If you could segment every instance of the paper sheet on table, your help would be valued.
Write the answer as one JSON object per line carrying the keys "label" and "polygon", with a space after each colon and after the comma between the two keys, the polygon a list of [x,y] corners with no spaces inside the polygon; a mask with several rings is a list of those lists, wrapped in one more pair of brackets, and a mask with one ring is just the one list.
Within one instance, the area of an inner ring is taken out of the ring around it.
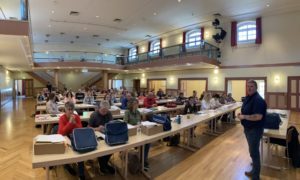
{"label": "paper sheet on table", "polygon": [[148,121],[144,121],[140,123],[143,124],[141,125],[148,127],[152,127],[156,125],[157,125],[157,123]]}
{"label": "paper sheet on table", "polygon": [[116,106],[111,106],[109,110],[119,110],[120,108]]}
{"label": "paper sheet on table", "polygon": [[148,113],[153,111],[153,110],[145,108],[138,108],[138,111],[141,113]]}
{"label": "paper sheet on table", "polygon": [[95,131],[95,134],[97,138],[101,138],[105,139],[105,134],[102,133],[98,131]]}
{"label": "paper sheet on table", "polygon": [[36,142],[49,142],[53,143],[64,142],[65,140],[65,139],[62,135],[58,134],[53,134],[51,135],[40,135],[36,136]]}
{"label": "paper sheet on table", "polygon": [[127,124],[128,129],[132,129],[136,127],[130,124]]}

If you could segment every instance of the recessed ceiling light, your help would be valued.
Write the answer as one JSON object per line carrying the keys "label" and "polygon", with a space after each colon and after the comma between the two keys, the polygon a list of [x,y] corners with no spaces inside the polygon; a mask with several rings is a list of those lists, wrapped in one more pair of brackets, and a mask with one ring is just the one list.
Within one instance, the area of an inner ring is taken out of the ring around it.
{"label": "recessed ceiling light", "polygon": [[155,16],[158,14],[155,12],[152,14]]}
{"label": "recessed ceiling light", "polygon": [[47,54],[49,54],[49,51],[44,52]]}
{"label": "recessed ceiling light", "polygon": [[97,15],[96,18],[97,18],[101,17]]}
{"label": "recessed ceiling light", "polygon": [[177,0],[179,4],[181,1],[181,0]]}
{"label": "recessed ceiling light", "polygon": [[56,12],[53,10],[50,12],[53,14]]}
{"label": "recessed ceiling light", "polygon": [[266,7],[270,7],[270,4],[266,4]]}
{"label": "recessed ceiling light", "polygon": [[51,28],[51,24],[49,24],[48,27]]}
{"label": "recessed ceiling light", "polygon": [[85,27],[82,29],[87,30],[87,28]]}
{"label": "recessed ceiling light", "polygon": [[186,63],[187,66],[191,66],[193,64],[189,63]]}

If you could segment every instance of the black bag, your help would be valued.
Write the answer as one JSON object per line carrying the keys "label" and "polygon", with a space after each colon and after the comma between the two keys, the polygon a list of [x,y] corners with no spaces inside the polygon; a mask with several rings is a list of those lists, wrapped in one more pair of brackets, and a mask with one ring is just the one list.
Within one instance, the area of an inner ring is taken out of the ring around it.
{"label": "black bag", "polygon": [[280,114],[274,113],[266,113],[264,128],[267,129],[279,129],[279,127],[281,123],[281,119],[279,115]]}
{"label": "black bag", "polygon": [[76,151],[82,153],[89,152],[94,150],[97,149],[98,144],[97,141],[94,130],[91,128],[77,128],[73,130],[73,131],[70,138],[74,151]]}
{"label": "black bag", "polygon": [[165,114],[154,114],[152,117],[152,122],[155,122],[163,125],[163,129],[164,131],[168,131],[171,130],[172,126],[171,128],[171,121],[169,115]]}
{"label": "black bag", "polygon": [[113,121],[111,121],[105,124],[105,142],[109,145],[114,145],[123,144],[127,143],[128,139],[128,130],[127,123],[123,121],[115,120]]}
{"label": "black bag", "polygon": [[168,146],[177,146],[180,142],[180,133],[178,133],[172,136],[169,136],[169,139]]}

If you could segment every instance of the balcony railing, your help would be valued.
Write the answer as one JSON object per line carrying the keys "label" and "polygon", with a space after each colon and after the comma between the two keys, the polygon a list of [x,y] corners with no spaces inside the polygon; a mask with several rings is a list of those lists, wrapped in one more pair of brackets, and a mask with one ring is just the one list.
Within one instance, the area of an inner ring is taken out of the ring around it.
{"label": "balcony railing", "polygon": [[218,59],[220,55],[220,51],[219,48],[204,41],[193,41],[195,42],[191,42],[172,46],[144,53],[138,54],[133,56],[129,56],[125,58],[125,64],[131,64],[135,63],[151,61],[159,59],[165,59],[177,57],[181,57],[189,55],[201,55],[214,59]]}
{"label": "balcony railing", "polygon": [[117,57],[114,55],[105,54],[96,52],[92,52],[74,51],[47,51],[45,52],[34,52],[34,61],[38,63],[43,62],[77,62],[92,62],[108,64],[116,64]]}

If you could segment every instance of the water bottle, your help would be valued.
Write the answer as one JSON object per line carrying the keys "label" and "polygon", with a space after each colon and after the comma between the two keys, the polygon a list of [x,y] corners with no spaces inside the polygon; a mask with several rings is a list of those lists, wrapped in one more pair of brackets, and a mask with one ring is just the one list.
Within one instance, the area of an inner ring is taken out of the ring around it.
{"label": "water bottle", "polygon": [[141,135],[141,123],[140,120],[137,124],[137,135]]}
{"label": "water bottle", "polygon": [[181,117],[182,116],[178,115],[176,121],[177,119],[177,124],[181,124]]}

